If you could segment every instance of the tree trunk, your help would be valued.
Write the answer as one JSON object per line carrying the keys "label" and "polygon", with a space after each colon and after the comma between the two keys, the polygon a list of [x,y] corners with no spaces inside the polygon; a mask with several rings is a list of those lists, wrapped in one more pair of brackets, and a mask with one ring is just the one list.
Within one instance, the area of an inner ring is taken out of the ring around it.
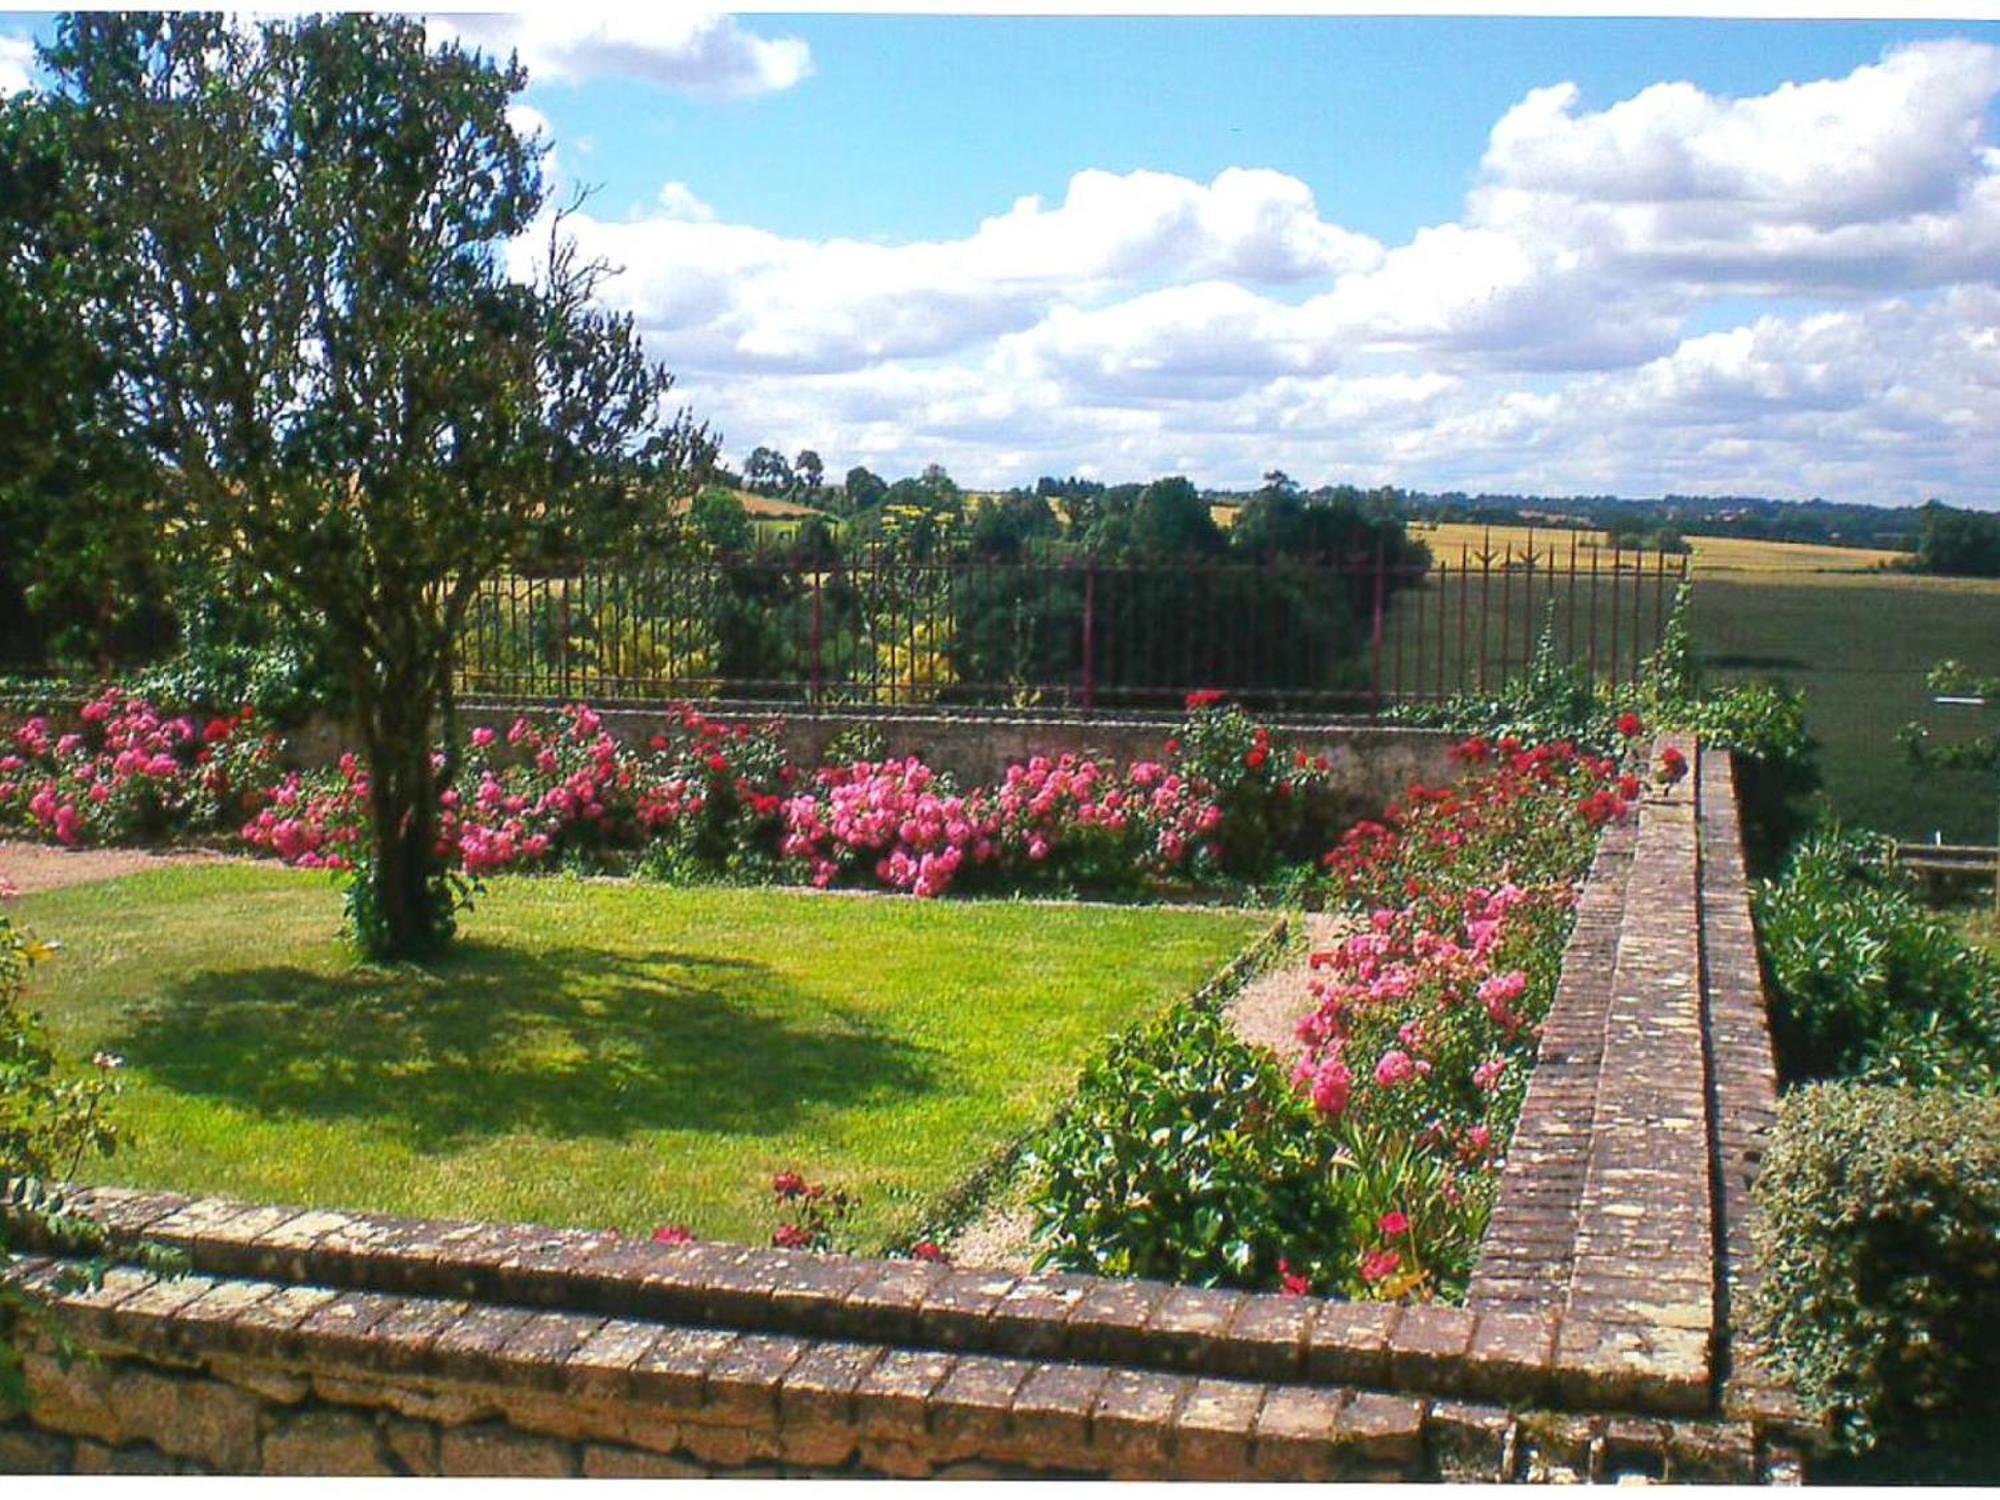
{"label": "tree trunk", "polygon": [[370,958],[419,959],[438,953],[450,939],[449,896],[443,882],[444,867],[437,853],[438,809],[428,695],[415,691],[385,694],[381,700],[357,707],[368,759],[374,855],[367,902],[372,920],[356,920],[357,937]]}

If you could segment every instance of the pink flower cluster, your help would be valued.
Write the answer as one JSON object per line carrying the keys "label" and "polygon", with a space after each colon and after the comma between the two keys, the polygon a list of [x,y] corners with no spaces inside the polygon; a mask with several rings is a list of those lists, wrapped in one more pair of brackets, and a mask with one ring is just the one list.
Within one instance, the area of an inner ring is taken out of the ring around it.
{"label": "pink flower cluster", "polygon": [[[1570,915],[1599,827],[1628,815],[1640,787],[1611,763],[1579,754],[1567,744],[1528,749],[1508,740],[1498,750],[1475,740],[1457,757],[1473,769],[1448,788],[1415,787],[1380,822],[1358,825],[1327,863],[1353,896],[1374,901],[1366,927],[1313,957],[1315,1008],[1297,1027],[1306,1049],[1293,1080],[1321,1116],[1382,1140],[1411,1143],[1439,1174],[1408,1207],[1436,1234],[1484,1222],[1464,1217],[1464,1206],[1485,1201],[1520,1104],[1542,1017],[1552,997]],[[1401,1287],[1409,1244],[1362,1247],[1358,1273],[1364,1286]]]}
{"label": "pink flower cluster", "polygon": [[160,837],[172,832],[201,831],[218,825],[263,791],[275,762],[275,740],[252,727],[250,710],[202,724],[187,716],[169,716],[147,701],[109,687],[81,707],[78,729],[58,733],[46,716],[31,716],[0,739],[0,827],[14,827],[70,846]]}
{"label": "pink flower cluster", "polygon": [[1084,882],[1128,879],[1134,869],[1162,875],[1181,871],[1212,849],[1208,841],[1222,814],[1192,782],[1149,761],[1125,767],[1069,753],[1009,765],[1000,784],[961,793],[916,757],[826,767],[783,805],[782,855],[805,863],[812,883],[823,887],[846,875],[866,872],[888,887],[922,896],[941,895],[966,873],[982,869],[1036,881],[1064,875]]}
{"label": "pink flower cluster", "polygon": [[369,784],[355,754],[343,754],[334,772],[287,773],[264,805],[238,831],[244,842],[299,868],[344,870],[352,868],[367,831]]}

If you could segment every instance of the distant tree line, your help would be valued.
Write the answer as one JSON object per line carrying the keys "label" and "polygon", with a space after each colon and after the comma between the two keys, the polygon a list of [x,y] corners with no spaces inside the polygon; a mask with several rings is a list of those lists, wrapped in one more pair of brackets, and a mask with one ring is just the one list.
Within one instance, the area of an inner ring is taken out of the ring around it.
{"label": "distant tree line", "polygon": [[1933,500],[1921,508],[1921,528],[1911,570],[1936,575],[1985,578],[2000,577],[2000,513],[1974,511],[1949,507]]}

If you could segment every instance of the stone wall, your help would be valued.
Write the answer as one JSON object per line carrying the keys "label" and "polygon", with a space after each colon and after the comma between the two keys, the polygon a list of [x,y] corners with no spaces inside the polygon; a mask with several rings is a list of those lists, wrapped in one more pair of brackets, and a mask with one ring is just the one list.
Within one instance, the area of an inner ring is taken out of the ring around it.
{"label": "stone wall", "polygon": [[99,1188],[76,1198],[118,1236],[182,1248],[192,1274],[167,1280],[119,1269],[96,1292],[60,1292],[63,1247],[44,1243],[14,1272],[44,1292],[91,1359],[65,1369],[43,1349],[29,1357],[30,1409],[0,1427],[0,1469],[100,1472],[686,1475],[699,1473],[1062,1474],[1224,1479],[1641,1477],[1738,1481],[1792,1472],[1808,1433],[1788,1396],[1735,1340],[1730,1319],[1750,1222],[1746,1187],[1776,1097],[1726,759],[1699,755],[1693,776],[1607,838],[1586,890],[1496,1212],[1465,1307],[1399,1307],[712,1244],[662,1246],[597,1232],[355,1215]]}

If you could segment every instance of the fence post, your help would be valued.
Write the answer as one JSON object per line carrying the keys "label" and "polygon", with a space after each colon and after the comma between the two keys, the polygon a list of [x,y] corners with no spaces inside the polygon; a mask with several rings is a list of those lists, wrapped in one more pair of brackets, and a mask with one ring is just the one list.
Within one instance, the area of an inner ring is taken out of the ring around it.
{"label": "fence post", "polygon": [[567,702],[571,696],[570,687],[571,580],[564,576],[559,615],[558,640],[558,668],[559,696]]}
{"label": "fence post", "polygon": [[1095,682],[1094,661],[1094,624],[1095,558],[1085,560],[1082,632],[1082,710],[1086,715],[1093,711]]}
{"label": "fence post", "polygon": [[823,593],[824,573],[820,567],[814,565],[813,578],[813,602],[811,636],[811,650],[812,654],[809,704],[816,712],[823,702]]}
{"label": "fence post", "polygon": [[1385,592],[1385,556],[1383,539],[1378,535],[1375,556],[1371,627],[1371,714],[1379,714],[1382,706],[1382,658]]}

